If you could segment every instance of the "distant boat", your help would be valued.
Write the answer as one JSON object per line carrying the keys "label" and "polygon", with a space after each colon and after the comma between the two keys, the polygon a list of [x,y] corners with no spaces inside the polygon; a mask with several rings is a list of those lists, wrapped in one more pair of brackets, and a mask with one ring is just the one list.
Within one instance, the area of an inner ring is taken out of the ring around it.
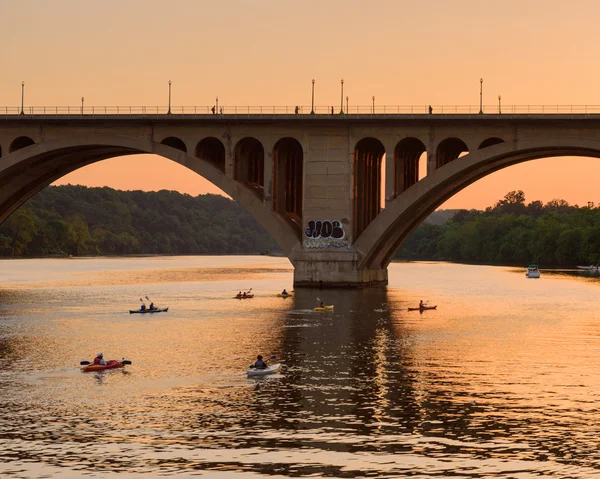
{"label": "distant boat", "polygon": [[527,268],[526,277],[529,278],[540,278],[540,272],[538,266],[535,264],[530,264]]}
{"label": "distant boat", "polygon": [[599,266],[591,265],[587,266],[577,266],[578,270],[579,269],[590,271],[598,271],[600,268]]}

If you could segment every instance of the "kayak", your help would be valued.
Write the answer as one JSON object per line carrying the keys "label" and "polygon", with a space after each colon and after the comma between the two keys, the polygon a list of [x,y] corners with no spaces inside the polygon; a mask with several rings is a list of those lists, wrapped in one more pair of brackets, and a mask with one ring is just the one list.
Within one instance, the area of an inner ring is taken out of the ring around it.
{"label": "kayak", "polygon": [[254,297],[254,294],[249,294],[251,295],[241,296],[236,296],[232,298],[234,299],[250,299]]}
{"label": "kayak", "polygon": [[437,307],[437,305],[433,306],[427,306],[412,308],[411,309],[409,306],[408,311],[416,311],[431,310],[435,310]]}
{"label": "kayak", "polygon": [[137,313],[143,314],[146,313],[153,313],[166,312],[168,311],[168,307],[166,308],[159,308],[151,310],[150,309],[140,310],[129,310],[130,314]]}
{"label": "kayak", "polygon": [[109,360],[106,365],[94,364],[90,364],[83,367],[82,370],[84,372],[101,371],[109,369],[123,368],[125,364],[120,360]]}
{"label": "kayak", "polygon": [[293,294],[291,293],[284,294],[280,293],[276,295],[279,297],[284,297],[284,298],[293,296]]}
{"label": "kayak", "polygon": [[278,372],[282,364],[278,363],[263,369],[253,369],[255,368],[248,369],[247,374],[248,377],[254,377],[263,376],[271,374]]}
{"label": "kayak", "polygon": [[318,307],[314,308],[314,311],[333,311],[334,307],[334,305],[327,305],[323,307]]}

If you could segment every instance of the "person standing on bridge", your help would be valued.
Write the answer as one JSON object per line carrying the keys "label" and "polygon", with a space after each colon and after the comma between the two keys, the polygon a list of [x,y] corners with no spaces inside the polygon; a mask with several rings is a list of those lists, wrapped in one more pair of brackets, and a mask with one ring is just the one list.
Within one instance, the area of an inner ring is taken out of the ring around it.
{"label": "person standing on bridge", "polygon": [[429,105],[428,110],[430,115],[431,115],[433,110],[431,105]]}
{"label": "person standing on bridge", "polygon": [[334,108],[332,105],[331,110],[331,114],[333,117],[334,113]]}
{"label": "person standing on bridge", "polygon": [[216,109],[214,105],[211,109],[212,113],[213,114],[217,113],[216,112]]}

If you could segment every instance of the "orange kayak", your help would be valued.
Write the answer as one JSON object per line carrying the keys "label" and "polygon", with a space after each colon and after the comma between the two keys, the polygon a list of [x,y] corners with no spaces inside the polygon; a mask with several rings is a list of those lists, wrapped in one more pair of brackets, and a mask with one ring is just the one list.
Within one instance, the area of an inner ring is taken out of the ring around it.
{"label": "orange kayak", "polygon": [[125,364],[120,360],[109,360],[106,365],[92,364],[87,365],[82,368],[82,372],[102,371],[103,370],[119,368],[123,368]]}
{"label": "orange kayak", "polygon": [[236,296],[232,299],[250,299],[254,297],[254,294],[248,294],[250,295],[242,296]]}

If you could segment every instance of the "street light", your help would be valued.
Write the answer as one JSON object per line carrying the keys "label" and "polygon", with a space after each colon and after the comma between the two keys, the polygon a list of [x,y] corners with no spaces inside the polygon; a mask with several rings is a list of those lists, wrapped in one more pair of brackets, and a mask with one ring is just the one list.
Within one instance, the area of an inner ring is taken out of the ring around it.
{"label": "street light", "polygon": [[344,114],[343,105],[343,100],[344,96],[343,95],[343,87],[344,81],[342,78],[341,83],[341,105],[340,114]]}
{"label": "street light", "polygon": [[372,114],[374,114],[375,106],[375,96],[373,96],[372,99],[373,104],[372,109]]}
{"label": "street light", "polygon": [[219,109],[218,108],[218,96],[216,97],[215,108],[215,114],[218,113]]}
{"label": "street light", "polygon": [[316,80],[312,79],[312,101],[311,114],[313,114],[315,113],[314,108],[314,95],[315,81]]}
{"label": "street light", "polygon": [[83,115],[84,107],[84,98],[82,95],[81,100],[81,115]]}
{"label": "street light", "polygon": [[501,97],[502,96],[498,95],[498,113],[501,114]]}
{"label": "street light", "polygon": [[171,85],[172,83],[170,79],[168,83],[169,87],[168,105],[168,114],[171,114]]}
{"label": "street light", "polygon": [[348,102],[349,98],[350,97],[346,96],[346,113],[349,113]]}
{"label": "street light", "polygon": [[483,78],[480,78],[480,109],[479,114],[483,114],[482,105],[482,90]]}
{"label": "street light", "polygon": [[22,97],[21,110],[20,114],[23,115],[24,113],[24,87],[25,83],[26,82],[22,81]]}

